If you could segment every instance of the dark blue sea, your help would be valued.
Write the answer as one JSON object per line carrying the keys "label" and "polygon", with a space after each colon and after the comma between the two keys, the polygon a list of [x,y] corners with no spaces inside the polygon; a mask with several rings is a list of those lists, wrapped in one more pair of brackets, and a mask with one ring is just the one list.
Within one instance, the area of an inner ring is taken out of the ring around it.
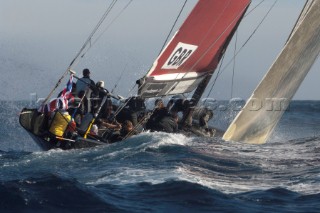
{"label": "dark blue sea", "polygon": [[[0,212],[247,212],[320,212],[320,101],[293,101],[268,143],[261,145],[253,145],[224,142],[221,138],[207,139],[196,137],[187,137],[181,134],[145,133],[115,144],[88,149],[65,151],[59,150],[41,151],[18,123],[18,114],[22,107],[29,103],[5,101],[1,101],[0,109]],[[235,114],[227,110],[218,111],[212,124],[225,128]]]}

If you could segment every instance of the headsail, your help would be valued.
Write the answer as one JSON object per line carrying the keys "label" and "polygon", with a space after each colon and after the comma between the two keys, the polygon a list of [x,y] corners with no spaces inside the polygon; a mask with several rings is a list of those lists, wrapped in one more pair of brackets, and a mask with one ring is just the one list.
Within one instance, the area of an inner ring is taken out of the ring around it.
{"label": "headsail", "polygon": [[181,27],[156,60],[148,73],[142,80],[138,94],[145,98],[152,97],[178,94],[192,92],[204,78],[215,70],[220,60],[229,37],[241,19],[251,1],[249,0],[199,0],[195,7],[190,14]]}
{"label": "headsail", "polygon": [[314,2],[314,0],[307,0],[303,9],[301,12],[301,13],[298,19],[297,20],[297,21],[294,28],[293,29],[288,39],[289,40],[295,32],[296,30],[299,26],[305,17],[311,7],[311,6]]}
{"label": "headsail", "polygon": [[259,144],[265,143],[271,133],[282,116],[290,101],[294,95],[318,56],[320,51],[320,0],[315,0],[310,4],[306,4],[307,8],[297,23],[296,27],[282,51],[266,75],[255,90],[245,106],[232,123],[222,138],[228,141],[243,141],[248,143]]}

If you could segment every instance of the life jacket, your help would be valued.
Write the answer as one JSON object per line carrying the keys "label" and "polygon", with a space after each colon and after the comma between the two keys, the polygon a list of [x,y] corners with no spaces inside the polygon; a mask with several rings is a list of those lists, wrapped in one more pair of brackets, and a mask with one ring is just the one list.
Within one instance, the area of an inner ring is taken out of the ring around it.
{"label": "life jacket", "polygon": [[49,132],[57,136],[63,137],[65,131],[68,126],[69,122],[71,121],[71,117],[68,112],[66,112],[57,111],[54,116],[49,129]]}

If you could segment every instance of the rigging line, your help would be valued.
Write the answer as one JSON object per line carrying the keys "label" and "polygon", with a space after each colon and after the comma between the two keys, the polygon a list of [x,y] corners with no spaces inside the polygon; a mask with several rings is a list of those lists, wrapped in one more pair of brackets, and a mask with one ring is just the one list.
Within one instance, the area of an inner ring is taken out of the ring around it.
{"label": "rigging line", "polygon": [[[219,69],[217,73],[216,77],[213,81],[212,85],[204,102],[204,105],[211,94],[212,91],[215,85],[217,80],[222,72],[223,72],[222,69],[223,61],[224,63],[225,54],[223,54],[220,64]],[[264,2],[266,1],[264,0],[263,0],[259,2],[254,8],[247,12],[247,14],[245,14],[244,18],[246,18],[248,16],[258,7]]]}
{"label": "rigging line", "polygon": [[279,0],[275,0],[274,2],[263,18],[260,22],[257,27],[249,37],[243,45],[243,46],[247,44],[248,42],[256,32],[258,29],[262,24],[265,20],[274,7],[278,1]]}
{"label": "rigging line", "polygon": [[245,18],[249,15],[258,7],[264,2],[266,1],[264,0],[263,0],[259,3],[245,15],[244,18]]}
{"label": "rigging line", "polygon": [[109,6],[106,11],[101,18],[89,36],[80,50],[70,64],[68,68],[69,69],[71,69],[74,64],[78,59],[79,57],[85,49],[89,43],[91,47],[91,40],[94,35],[99,28],[110,12],[114,6],[117,2],[117,0],[113,0]]}
{"label": "rigging line", "polygon": [[[124,102],[122,106],[117,109],[114,114],[115,114],[115,116],[119,114],[122,109],[126,106],[133,97],[132,94],[132,92],[137,85],[136,82],[133,87],[129,90],[128,95],[130,95],[130,97]],[[142,88],[143,84],[141,84],[138,88],[138,90]]]}
{"label": "rigging line", "polygon": [[[194,64],[186,73],[187,74],[191,71],[189,70],[193,70],[193,69],[209,51],[220,39],[226,32],[231,26],[234,22],[235,22],[236,18],[240,16],[240,14],[234,18],[234,19],[218,37],[215,41],[212,42],[212,43],[209,47]],[[224,12],[229,6],[230,5],[232,0],[229,0],[229,1],[228,5],[225,6],[222,12],[219,16],[214,23],[211,24],[210,28],[207,29],[206,33],[202,37],[200,43],[199,41],[199,46],[201,46],[204,41],[205,41],[208,36],[208,35],[213,28],[218,24],[220,19],[221,19]],[[183,68],[185,65],[182,66],[182,67]],[[182,76],[185,77],[186,75]]]}
{"label": "rigging line", "polygon": [[41,105],[44,106],[52,95],[54,91],[58,88],[65,76],[68,74],[69,70],[67,69],[60,78],[53,89],[52,89],[46,98],[42,103]]}
{"label": "rigging line", "polygon": [[[216,43],[227,30],[227,28],[228,30],[233,23],[234,23],[236,18],[240,16],[240,14],[242,14],[243,11],[247,9],[246,7],[237,17],[236,15],[236,17],[230,24],[213,43],[203,55],[199,58],[197,62],[195,62],[195,63],[190,70],[195,67],[198,62],[199,64],[199,62],[204,56]],[[132,97],[131,96],[121,108],[120,110],[116,110],[119,111],[124,108],[126,104]],[[184,73],[183,77],[181,78],[183,78],[191,71],[187,71],[189,72]],[[139,90],[143,85],[144,84],[141,84],[138,89]],[[177,74],[175,79],[177,79],[179,75],[179,73]],[[130,93],[133,89],[134,89],[136,85],[131,89]],[[213,27],[212,25],[211,29]]]}
{"label": "rigging line", "polygon": [[[257,30],[261,25],[274,6],[277,1],[277,0],[275,2],[257,27],[249,37],[245,43],[244,43],[238,51],[236,55],[228,62],[226,66],[223,67],[223,69],[221,69],[224,59],[225,54],[223,56],[218,73],[217,74],[215,79],[214,80],[210,90],[204,103],[206,103],[206,102],[212,91],[218,78],[222,73],[231,63],[235,58],[241,51],[243,48],[248,42],[250,40]],[[260,2],[259,5],[263,2],[264,2],[264,0]],[[253,11],[252,9],[249,13],[251,13]],[[255,9],[256,9],[258,5],[254,8]],[[250,15],[248,14],[245,16]]]}
{"label": "rigging line", "polygon": [[[116,116],[126,105],[131,99],[133,97],[129,97],[125,103],[119,108],[117,110],[115,113]],[[258,5],[249,12],[250,13],[254,10],[266,0],[262,0]],[[136,85],[136,83],[131,90],[128,92],[130,93],[132,92]],[[217,80],[218,76],[223,72],[220,72],[220,74],[218,73],[216,78],[215,81]],[[183,77],[187,75],[190,72],[186,72]],[[223,35],[225,31],[221,34],[221,35],[216,41]],[[143,85],[144,84],[141,84],[138,89],[140,89]],[[211,94],[212,89],[214,85],[214,83],[210,91]],[[212,46],[217,42],[215,42],[210,46]],[[193,67],[198,63],[197,61]],[[222,64],[221,62],[220,67],[221,69]],[[178,76],[177,74],[176,79]],[[239,53],[238,51],[237,55]],[[201,59],[203,57],[202,55]],[[227,29],[229,28],[228,26]],[[249,15],[248,13],[247,15]],[[224,69],[226,69],[225,67]],[[199,60],[200,62],[200,59]]]}
{"label": "rigging line", "polygon": [[[247,7],[239,13],[226,28],[218,37],[209,47],[198,59],[190,69],[185,73],[184,74],[181,79],[183,79],[186,75],[190,73],[190,70],[194,70],[193,69],[205,56],[214,46],[227,31],[231,26],[235,21],[236,23],[237,18],[239,18],[243,12],[247,9]],[[177,78],[179,74],[177,74],[176,78]],[[215,25],[213,24],[211,28],[210,29]]]}
{"label": "rigging line", "polygon": [[[254,11],[257,7],[261,5],[265,0],[263,0],[259,3],[257,4],[259,5],[257,5],[251,10],[247,13],[248,14],[243,17],[246,17],[247,16]],[[224,33],[224,31],[219,38],[214,42],[213,43],[211,46],[213,46],[216,42]],[[186,72],[182,78],[188,74],[189,72],[190,71]],[[198,63],[197,61],[193,67]],[[177,74],[176,79],[178,76]],[[201,59],[203,57],[202,55]],[[229,28],[228,26],[227,29]],[[210,49],[209,47],[208,49]],[[199,60],[200,62],[200,59]]]}
{"label": "rigging line", "polygon": [[[130,0],[121,11],[111,22],[106,28],[100,35],[93,43],[94,44],[96,43],[98,39],[102,36],[113,23],[124,11],[130,4],[133,0]],[[115,115],[115,116],[119,114],[117,113],[121,113],[120,112],[127,104],[131,99],[133,97],[130,97],[121,107],[116,110]],[[119,82],[122,77],[125,70],[126,70],[127,64],[126,65],[121,74],[119,78],[118,79],[118,83],[117,82],[111,92],[113,95],[114,88],[115,90],[117,86]],[[130,90],[128,94],[130,94],[132,92],[136,85],[135,84],[131,90]],[[81,56],[82,57],[86,54],[89,49]]]}
{"label": "rigging line", "polygon": [[150,118],[153,115],[154,111],[158,108],[154,107],[153,111],[149,113],[146,114],[134,127],[131,131],[127,133],[123,140],[124,140],[133,135],[135,130],[139,127],[141,127],[142,126],[143,128],[143,123],[147,123]]}
{"label": "rigging line", "polygon": [[[259,3],[251,10],[246,14],[245,14],[243,18],[247,17],[247,16],[253,12],[256,8],[262,4],[265,0],[263,0]],[[230,26],[234,21],[233,20],[229,26],[228,26],[224,32],[222,32],[218,39],[217,38],[215,42],[213,42],[213,44],[207,49],[209,50],[213,45],[214,47],[214,45],[220,38]],[[197,60],[197,62],[195,64],[199,62]],[[201,59],[203,56],[202,54],[202,56]]]}
{"label": "rigging line", "polygon": [[[134,96],[131,95],[123,104],[123,105],[116,110],[114,114],[116,116],[120,113],[123,108],[126,107],[126,106],[133,97]],[[134,84],[134,85],[131,89],[128,94],[130,94],[130,93],[132,94],[132,90],[133,91],[137,84]],[[138,91],[143,85],[142,83],[138,88]]]}
{"label": "rigging line", "polygon": [[[188,74],[189,74],[192,69],[193,71],[193,69],[202,59],[213,47],[226,32],[236,20],[238,18],[239,18],[244,11],[247,10],[247,7],[243,9],[232,21],[226,28],[219,36],[209,47],[199,58],[190,69],[186,72],[184,74],[181,78],[182,79]],[[216,22],[215,23],[211,25],[210,29],[211,29],[215,26]],[[177,79],[180,73],[177,73],[175,79]],[[204,36],[202,41],[204,40],[206,36]],[[212,73],[208,73],[206,74],[210,74]],[[225,9],[227,8],[226,6]],[[230,1],[229,3],[231,3]],[[209,30],[208,31],[209,33]]]}
{"label": "rigging line", "polygon": [[76,106],[74,111],[71,117],[72,118],[74,118],[78,110],[81,106],[86,94],[87,94],[87,90],[89,89],[87,89],[82,97],[79,102],[77,106]]}
{"label": "rigging line", "polygon": [[[210,46],[199,58],[190,69],[186,72],[184,74],[181,78],[182,79],[188,74],[189,74],[192,69],[197,65],[206,54],[206,53],[210,51],[211,48],[212,50],[212,48],[219,40],[231,26],[236,20],[247,8],[247,7],[243,10],[242,10],[226,28],[220,35]],[[212,24],[210,28],[211,30],[216,24],[216,22]],[[178,78],[178,76],[182,73],[177,73],[175,78],[174,80]],[[203,40],[201,42],[205,39],[206,36],[204,36]],[[225,10],[227,7],[226,5]],[[230,1],[229,2],[230,4]],[[208,31],[209,33],[209,30]]]}
{"label": "rigging line", "polygon": [[220,64],[219,69],[217,73],[216,78],[215,78],[208,94],[204,102],[204,104],[205,104],[211,93],[213,89],[213,87],[214,87],[217,80],[220,75],[221,69],[224,61],[225,55],[226,54],[223,54]]}
{"label": "rigging line", "polygon": [[[226,28],[218,37],[209,47],[199,58],[190,69],[186,72],[185,72],[181,78],[182,79],[190,73],[193,69],[202,59],[213,47],[226,32],[236,20],[237,18],[241,16],[242,13],[246,10],[247,10],[247,7],[243,9],[232,21]],[[207,35],[212,28],[217,24],[218,18],[217,21],[211,25],[210,29],[208,30],[206,35],[205,35],[200,43],[202,43],[207,36]],[[182,73],[176,73],[176,76],[174,80],[178,78],[178,76]],[[228,6],[228,5],[223,9],[225,10]],[[231,0],[229,2],[230,5],[231,1]],[[207,73],[203,74],[206,75]]]}
{"label": "rigging line", "polygon": [[271,7],[261,21],[248,38],[242,45],[235,55],[231,58],[229,62],[223,67],[222,72],[227,69],[230,64],[232,63],[235,58],[242,50],[257,31],[265,20],[274,7],[278,1],[279,0],[275,0],[275,1]]}
{"label": "rigging line", "polygon": [[[167,44],[168,41],[173,30],[176,25],[176,24],[179,19],[181,15],[183,10],[184,10],[185,6],[188,1],[189,0],[185,0],[185,1],[177,17],[176,16],[176,20],[175,20],[173,25],[172,25],[171,29],[166,38],[161,49],[160,50],[158,54],[158,58],[162,52]],[[148,74],[153,66],[152,64],[151,66],[147,72],[144,77]]]}
{"label": "rigging line", "polygon": [[171,29],[166,38],[165,42],[164,42],[162,47],[158,55],[160,55],[168,41],[173,30],[176,25],[176,24],[180,17],[182,13],[182,11],[183,11],[188,0],[185,0],[185,1],[177,17],[176,18],[176,19]]}
{"label": "rigging line", "polygon": [[[122,14],[128,7],[132,2],[134,0],[130,0],[118,14],[109,24],[99,36],[93,41],[92,46],[99,40],[102,36],[111,26]],[[81,56],[82,59],[85,55],[90,49],[91,47],[90,45],[90,48],[87,49]]]}
{"label": "rigging line", "polygon": [[[114,116],[117,116],[121,111],[129,102],[133,97],[134,96],[130,96],[120,107],[118,107],[114,114]],[[130,93],[133,94],[131,93],[136,86],[136,83],[131,89],[128,94],[130,95]]]}
{"label": "rigging line", "polygon": [[[177,21],[180,16],[181,12],[182,12],[185,5],[187,1],[188,0],[186,0],[176,20],[170,32],[167,37],[165,42],[164,43],[163,48],[162,46],[160,53],[159,53],[160,55],[162,51],[165,46],[165,44],[166,44],[169,37],[172,32],[173,29]],[[122,110],[131,99],[133,97],[130,97],[123,105],[122,107],[115,112],[116,115]],[[220,70],[222,66],[222,64],[221,62],[220,66],[218,74],[219,74]],[[133,88],[131,89],[129,93],[135,88],[136,84],[135,84]],[[142,84],[141,84],[138,89],[142,87],[144,85]],[[214,83],[211,89],[209,94],[210,94],[214,85]],[[261,1],[259,5],[264,1],[264,0]],[[216,81],[218,76],[217,74],[217,76],[215,80]],[[222,60],[223,62],[224,56],[224,54]],[[250,11],[250,12],[251,13],[253,10]],[[188,72],[185,74],[186,75]],[[177,78],[178,74],[176,77]]]}
{"label": "rigging line", "polygon": [[[131,96],[122,104],[122,106],[117,109],[114,114],[115,114],[116,117],[120,112],[129,102],[133,97],[132,95],[132,91],[134,90],[137,85],[135,82],[133,86],[129,91],[128,94],[129,95]],[[142,88],[143,84],[141,84],[138,88],[138,90]]]}
{"label": "rigging line", "polygon": [[236,31],[235,40],[234,53],[233,68],[232,77],[231,92],[231,98],[230,96],[231,100],[233,96],[234,84],[235,69],[236,65],[236,57],[235,57],[237,49],[238,32],[239,31]]}
{"label": "rigging line", "polygon": [[125,70],[126,70],[128,64],[126,64],[121,74],[117,80],[112,90],[111,89],[111,93],[113,93],[121,79],[123,75]]}
{"label": "rigging line", "polygon": [[[129,91],[128,94],[129,95],[131,96],[124,102],[122,106],[118,108],[114,114],[115,114],[115,117],[127,104],[132,98],[132,92],[135,88],[137,84],[135,82],[133,86]],[[130,0],[130,1],[123,9],[118,16],[120,16],[120,15],[129,5],[132,1],[133,0]],[[138,88],[138,91],[143,85],[142,83]],[[118,18],[117,16],[113,21]],[[171,31],[169,34],[170,36]],[[107,29],[109,27],[108,25]],[[174,27],[175,26],[171,27],[174,28]]]}
{"label": "rigging line", "polygon": [[143,117],[134,127],[131,131],[127,133],[127,134],[124,138],[124,140],[133,135],[135,130],[140,126],[144,127],[143,126],[143,122],[144,123],[146,124],[157,109],[158,108],[160,103],[158,103],[153,109],[152,111],[143,116]]}
{"label": "rigging line", "polygon": [[[130,0],[120,12],[111,22],[106,28],[97,38],[93,43],[93,45],[97,42],[100,37],[105,33],[114,22],[125,10],[130,5],[133,0]],[[105,14],[107,16],[111,10],[114,6],[117,1],[118,0],[113,0]],[[131,99],[131,96],[123,105],[122,107],[118,108],[116,112],[115,111],[115,116],[122,110]],[[88,51],[90,48],[85,52],[84,52],[82,56],[80,57],[84,57],[84,56]],[[130,93],[132,92],[136,85],[134,85],[132,89],[128,92]],[[82,53],[85,47],[85,44],[84,47],[79,53]],[[102,24],[103,20],[101,23],[97,25],[97,26]],[[77,56],[78,57],[80,54],[77,55]],[[105,18],[104,16],[103,21]],[[114,90],[116,88],[115,86]],[[92,33],[92,35],[91,38],[93,35]]]}
{"label": "rigging line", "polygon": [[[124,11],[130,4],[133,1],[131,0],[128,3],[122,10],[112,21],[107,27],[101,34],[94,42],[93,44],[97,43],[96,42],[102,35],[111,25]],[[176,24],[176,23],[180,16],[188,0],[186,0],[173,26],[162,48],[163,49],[172,31]],[[128,99],[121,107],[116,110],[115,115],[116,116],[127,104],[132,98],[132,96],[128,98]],[[134,84],[133,88],[130,90],[128,94],[132,93],[132,92],[136,86],[136,84]],[[87,53],[85,52],[82,57]],[[142,85],[138,88],[139,89]],[[115,86],[114,90],[116,88]]]}

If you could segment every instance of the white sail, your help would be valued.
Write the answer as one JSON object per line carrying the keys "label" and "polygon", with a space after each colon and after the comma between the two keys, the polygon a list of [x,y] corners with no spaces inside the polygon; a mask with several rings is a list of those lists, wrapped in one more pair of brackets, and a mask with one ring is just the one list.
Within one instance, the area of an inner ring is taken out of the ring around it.
{"label": "white sail", "polygon": [[301,13],[296,23],[294,28],[293,29],[291,34],[290,35],[288,40],[290,39],[297,29],[301,23],[304,19],[309,10],[314,2],[314,0],[307,0],[303,9],[301,12]]}
{"label": "white sail", "polygon": [[228,128],[223,137],[224,140],[231,141],[241,141],[254,144],[261,144],[265,143],[283,114],[289,103],[320,53],[320,0],[315,0],[306,4],[306,8],[300,17],[294,30],[284,48],[268,72],[255,90],[245,106]]}

